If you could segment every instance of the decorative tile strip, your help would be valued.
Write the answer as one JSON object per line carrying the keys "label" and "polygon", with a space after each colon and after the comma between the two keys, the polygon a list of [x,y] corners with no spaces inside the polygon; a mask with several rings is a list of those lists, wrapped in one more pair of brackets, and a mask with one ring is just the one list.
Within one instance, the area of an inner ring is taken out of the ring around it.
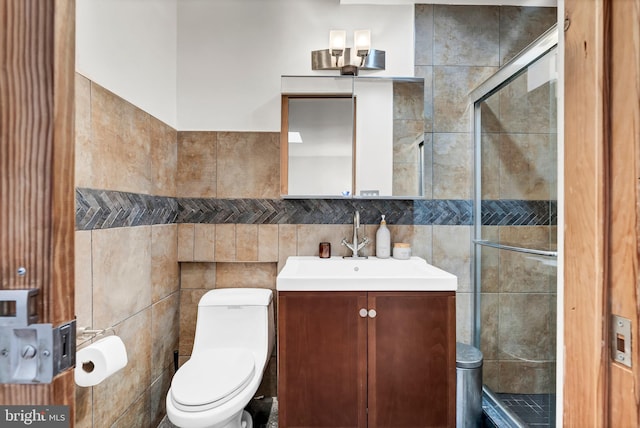
{"label": "decorative tile strip", "polygon": [[175,198],[116,191],[76,188],[76,230],[87,230],[146,225],[174,223],[178,212],[178,204]]}
{"label": "decorative tile strip", "polygon": [[215,199],[182,198],[177,200],[179,205],[178,223],[238,223],[261,224],[348,224],[352,223],[355,210],[359,210],[362,224],[379,224],[381,214],[385,214],[388,223],[396,225],[472,225],[472,202],[467,200],[423,200],[401,199]]}
{"label": "decorative tile strip", "polygon": [[483,200],[481,206],[482,216],[481,220],[483,225],[493,225],[497,226],[504,225],[526,226],[541,225],[557,225],[557,202],[538,200],[534,201],[522,200]]}
{"label": "decorative tile strip", "polygon": [[[362,224],[379,224],[381,214],[385,214],[389,224],[398,225],[473,225],[473,200],[377,199],[226,199],[204,198],[178,198],[155,196],[114,191],[78,188],[76,192],[76,229],[83,230],[175,223],[244,224],[352,224],[354,210],[359,210]],[[491,200],[482,201],[482,225],[555,225],[557,220],[557,206],[555,201]]]}

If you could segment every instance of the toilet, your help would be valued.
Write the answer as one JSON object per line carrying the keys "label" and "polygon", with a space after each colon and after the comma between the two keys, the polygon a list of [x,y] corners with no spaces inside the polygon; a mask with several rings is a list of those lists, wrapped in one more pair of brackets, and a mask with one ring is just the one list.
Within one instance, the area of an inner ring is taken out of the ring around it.
{"label": "toilet", "polygon": [[235,288],[210,290],[199,300],[194,343],[191,358],[176,371],[166,398],[167,416],[172,423],[182,428],[249,428],[253,426],[251,416],[244,409],[254,396],[261,382],[263,374],[274,346],[274,316],[272,291],[267,289]]}

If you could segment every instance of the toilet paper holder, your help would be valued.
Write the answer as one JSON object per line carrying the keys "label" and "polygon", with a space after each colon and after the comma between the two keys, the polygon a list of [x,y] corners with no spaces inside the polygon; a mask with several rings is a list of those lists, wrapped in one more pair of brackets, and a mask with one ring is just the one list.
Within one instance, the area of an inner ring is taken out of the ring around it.
{"label": "toilet paper holder", "polygon": [[37,300],[39,289],[20,289],[0,290],[0,384],[37,384],[50,383],[55,375],[74,366],[75,362],[75,320],[69,322],[56,327],[49,323],[38,323],[39,319]]}
{"label": "toilet paper holder", "polygon": [[81,327],[77,329],[77,335],[80,336],[99,336],[104,335],[108,332],[111,331],[114,336],[116,333],[114,327],[109,327],[105,329],[92,329],[89,327]]}

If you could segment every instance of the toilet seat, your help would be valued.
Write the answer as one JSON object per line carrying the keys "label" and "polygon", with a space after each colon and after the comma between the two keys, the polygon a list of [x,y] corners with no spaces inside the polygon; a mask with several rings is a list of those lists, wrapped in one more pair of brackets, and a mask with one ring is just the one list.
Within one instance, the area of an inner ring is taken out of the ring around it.
{"label": "toilet seat", "polygon": [[251,381],[255,372],[255,360],[253,354],[246,349],[234,348],[224,348],[220,349],[211,349],[200,352],[185,363],[174,375],[171,385],[171,399],[177,409],[190,412],[204,411],[221,405],[234,397]]}

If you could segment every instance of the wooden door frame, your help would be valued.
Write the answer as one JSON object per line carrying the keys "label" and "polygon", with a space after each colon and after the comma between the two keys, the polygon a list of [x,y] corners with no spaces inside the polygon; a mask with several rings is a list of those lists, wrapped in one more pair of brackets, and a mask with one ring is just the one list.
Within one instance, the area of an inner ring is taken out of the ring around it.
{"label": "wooden door frame", "polygon": [[[74,158],[75,0],[0,0],[0,22],[6,23],[0,30],[0,58],[4,66],[0,71],[0,101],[2,105],[0,119],[0,159],[2,166],[0,178],[0,272],[4,289],[39,288],[38,303],[39,323],[51,323],[55,327],[74,319],[74,245],[75,213]],[[67,370],[54,378],[51,384],[38,385],[0,384],[0,405],[68,405],[71,427],[74,419],[75,387],[72,370]],[[26,267],[26,275],[15,275],[18,267]]]}
{"label": "wooden door frame", "polygon": [[[635,426],[640,420],[638,405],[638,326],[638,192],[639,116],[640,66],[638,62],[640,14],[640,0],[565,0],[566,28],[565,32],[564,151],[564,342],[564,373],[563,426]],[[625,370],[610,358],[611,311],[632,319],[632,337],[633,369]]]}

